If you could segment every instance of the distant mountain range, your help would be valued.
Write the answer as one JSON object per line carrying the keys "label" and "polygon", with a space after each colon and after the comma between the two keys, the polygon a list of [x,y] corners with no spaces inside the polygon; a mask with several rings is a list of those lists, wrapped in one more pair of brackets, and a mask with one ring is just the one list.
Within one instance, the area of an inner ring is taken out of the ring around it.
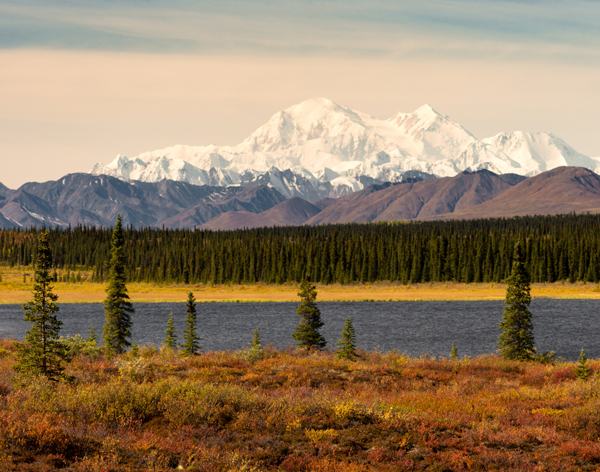
{"label": "distant mountain range", "polygon": [[253,186],[260,184],[275,188],[286,198],[300,197],[310,201],[346,195],[373,185],[416,178],[453,176],[465,170],[472,171],[486,169],[498,174],[512,173],[524,176],[532,176],[560,166],[577,166],[599,171],[600,158],[591,158],[578,152],[557,136],[544,132],[531,133],[523,132],[502,133],[480,140],[460,125],[426,105],[410,113],[398,113],[385,121],[337,104],[327,99],[321,98],[308,100],[279,112],[237,146],[176,146],[142,154],[132,158],[120,156],[107,165],[97,164],[90,172],[95,175],[110,175],[128,181],[156,182],[165,179],[210,186]]}
{"label": "distant mountain range", "polygon": [[239,210],[260,213],[284,201],[285,197],[275,189],[259,185],[251,188],[200,186],[168,180],[152,183],[134,181],[126,182],[110,176],[97,176],[81,173],[68,175],[58,180],[41,183],[28,183],[11,192],[6,192],[0,202],[0,225],[11,227],[87,225],[96,226],[113,226],[119,212],[124,224],[139,227],[151,226],[190,227],[204,223],[223,212]]}
{"label": "distant mountain range", "polygon": [[280,225],[283,220],[296,224],[316,225],[357,222],[362,223],[401,220],[414,220],[469,219],[531,215],[549,215],[571,213],[600,213],[600,176],[587,169],[572,167],[561,167],[529,178],[512,174],[498,175],[486,170],[460,173],[456,176],[408,183],[376,185],[350,195],[322,202],[314,202],[313,207],[307,207],[305,202],[297,200],[288,200],[253,218],[244,212],[223,213],[199,228],[214,230],[231,230],[236,228]]}
{"label": "distant mountain range", "polygon": [[497,174],[487,170],[465,171],[451,177],[437,178],[411,178],[404,182],[389,182],[372,185],[354,193],[337,198],[327,198],[310,202],[299,197],[287,198],[276,188],[258,183],[253,187],[196,185],[169,179],[156,182],[124,181],[107,175],[70,174],[56,181],[25,184],[15,191],[0,184],[0,228],[89,225],[94,226],[112,226],[119,212],[125,224],[140,227],[198,228],[216,230],[305,224],[312,225],[357,222],[373,222],[399,220],[464,219],[525,215],[600,212],[600,176],[588,169],[579,167],[560,167],[528,178],[517,174]]}
{"label": "distant mountain range", "polygon": [[183,228],[229,229],[262,226],[456,218],[467,218],[594,211],[598,208],[600,158],[592,158],[579,153],[559,138],[549,133],[503,133],[480,141],[460,125],[426,105],[411,113],[398,113],[385,121],[339,105],[327,99],[311,99],[279,112],[237,146],[176,146],[128,158],[120,155],[108,165],[97,164],[89,174],[70,174],[56,181],[25,184],[15,191],[0,184],[0,227],[61,226],[75,225],[112,226],[119,212],[125,224],[137,227],[156,226]]}

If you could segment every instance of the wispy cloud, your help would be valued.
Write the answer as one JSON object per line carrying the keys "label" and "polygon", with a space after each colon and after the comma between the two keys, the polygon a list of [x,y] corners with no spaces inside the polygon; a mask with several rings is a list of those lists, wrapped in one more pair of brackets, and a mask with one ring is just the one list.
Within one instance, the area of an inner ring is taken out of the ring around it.
{"label": "wispy cloud", "polygon": [[0,48],[31,47],[70,49],[94,49],[116,51],[206,53],[314,55],[457,57],[476,58],[484,56],[502,59],[524,59],[588,61],[600,55],[600,2],[593,0],[556,1],[442,0],[405,0],[401,2],[353,0],[338,1],[308,0],[240,0],[166,1],[162,0],[94,1],[21,0],[4,2],[0,7]]}

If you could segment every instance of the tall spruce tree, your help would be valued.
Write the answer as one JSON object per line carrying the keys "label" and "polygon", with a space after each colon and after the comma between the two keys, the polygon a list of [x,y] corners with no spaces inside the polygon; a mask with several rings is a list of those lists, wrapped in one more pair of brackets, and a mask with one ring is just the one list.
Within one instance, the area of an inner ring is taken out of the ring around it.
{"label": "tall spruce tree", "polygon": [[302,303],[298,306],[297,313],[302,318],[292,336],[296,343],[299,347],[323,349],[326,345],[326,340],[318,331],[324,324],[321,320],[320,312],[315,302],[317,294],[316,287],[312,285],[305,279],[301,283],[299,295]]}
{"label": "tall spruce tree", "polygon": [[525,266],[525,257],[522,243],[520,239],[515,244],[513,256],[513,263],[510,277],[507,280],[508,285],[506,293],[504,313],[500,327],[502,331],[499,341],[500,352],[504,358],[514,360],[533,360],[535,353],[532,316],[528,308],[531,302],[529,274]]}
{"label": "tall spruce tree", "polygon": [[33,324],[26,334],[24,343],[16,343],[18,354],[15,369],[18,373],[26,375],[43,375],[51,380],[56,381],[66,377],[64,373],[65,365],[69,360],[68,348],[59,338],[59,334],[62,323],[55,314],[59,309],[56,303],[58,296],[52,292],[51,277],[49,272],[52,262],[52,256],[48,240],[48,233],[44,231],[39,234],[37,262],[33,290],[33,300],[23,306],[24,312],[24,320]]}
{"label": "tall spruce tree", "polygon": [[355,331],[349,316],[348,316],[342,331],[340,341],[335,344],[339,347],[336,353],[338,359],[344,358],[351,361],[355,361],[359,357],[356,351],[356,338]]}
{"label": "tall spruce tree", "polygon": [[186,306],[187,315],[186,320],[186,326],[183,333],[184,342],[181,346],[185,355],[198,355],[202,347],[198,344],[201,339],[197,334],[197,330],[196,326],[197,320],[195,299],[193,293],[189,291]]}
{"label": "tall spruce tree", "polygon": [[124,241],[121,218],[119,213],[112,235],[111,256],[109,267],[107,294],[104,304],[106,321],[103,332],[103,338],[106,349],[114,353],[122,353],[130,346],[131,330],[132,325],[131,316],[134,312],[126,287]]}
{"label": "tall spruce tree", "polygon": [[177,345],[177,338],[175,329],[174,324],[173,314],[171,311],[169,319],[167,323],[167,328],[165,332],[165,337],[164,346],[170,349],[175,349]]}

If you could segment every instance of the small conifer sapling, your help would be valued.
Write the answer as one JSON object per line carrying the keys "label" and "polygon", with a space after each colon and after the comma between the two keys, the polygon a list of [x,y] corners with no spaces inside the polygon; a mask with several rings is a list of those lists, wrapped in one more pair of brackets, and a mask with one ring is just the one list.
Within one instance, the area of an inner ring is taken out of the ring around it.
{"label": "small conifer sapling", "polygon": [[253,349],[257,350],[261,350],[263,349],[262,344],[261,342],[258,328],[257,327],[254,331],[253,339],[251,343],[250,344],[250,348]]}
{"label": "small conifer sapling", "polygon": [[456,359],[458,358],[456,346],[455,342],[453,340],[451,351],[450,358],[452,359]]}
{"label": "small conifer sapling", "polygon": [[339,346],[336,352],[337,359],[346,359],[351,361],[355,361],[359,357],[356,351],[356,338],[355,331],[351,322],[350,317],[347,317],[344,327],[342,331],[340,341],[335,344]]}
{"label": "small conifer sapling", "polygon": [[249,346],[248,355],[248,360],[252,362],[257,361],[263,359],[265,354],[260,337],[258,327],[254,332],[253,339]]}
{"label": "small conifer sapling", "polygon": [[589,369],[587,365],[587,358],[584,352],[583,348],[582,349],[578,361],[574,371],[577,378],[582,381],[586,381],[589,377],[590,373]]}
{"label": "small conifer sapling", "polygon": [[165,336],[164,346],[170,349],[175,349],[177,345],[177,338],[174,325],[173,313],[171,311],[169,319],[167,323],[167,328],[165,332]]}
{"label": "small conifer sapling", "polygon": [[95,345],[97,345],[97,337],[95,329],[94,324],[92,323],[89,331],[87,341],[94,344]]}

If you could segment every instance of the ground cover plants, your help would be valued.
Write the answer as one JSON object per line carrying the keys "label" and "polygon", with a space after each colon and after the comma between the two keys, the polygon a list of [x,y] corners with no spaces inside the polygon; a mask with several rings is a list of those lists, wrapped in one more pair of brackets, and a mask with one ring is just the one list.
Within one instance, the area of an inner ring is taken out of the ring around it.
{"label": "ground cover plants", "polygon": [[355,362],[339,359],[332,351],[276,350],[266,346],[259,357],[248,352],[211,352],[189,357],[176,350],[144,346],[132,353],[109,356],[85,344],[66,369],[71,382],[52,382],[40,377],[14,382],[16,350],[13,341],[0,341],[0,469],[9,471],[80,470],[110,471],[161,470],[239,471],[498,470],[597,470],[600,463],[600,362],[587,360],[588,380],[577,379],[574,362],[546,364],[505,360],[495,355],[458,359],[411,358],[399,353],[360,352]]}

